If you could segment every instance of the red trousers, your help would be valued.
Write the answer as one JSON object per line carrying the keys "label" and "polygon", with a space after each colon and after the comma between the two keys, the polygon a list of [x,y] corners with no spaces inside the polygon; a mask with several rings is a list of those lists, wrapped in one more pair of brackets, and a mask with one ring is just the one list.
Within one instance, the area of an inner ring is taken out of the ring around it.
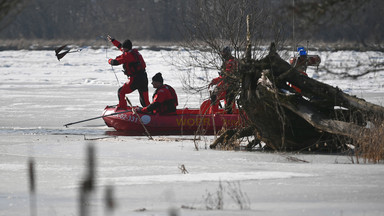
{"label": "red trousers", "polygon": [[148,91],[148,81],[146,73],[145,72],[145,76],[134,77],[130,77],[128,82],[126,82],[123,86],[119,88],[118,93],[119,102],[118,107],[124,109],[128,108],[127,107],[127,103],[125,99],[125,95],[137,90],[139,91],[139,97],[141,105],[144,107],[148,106],[150,104],[149,100]]}

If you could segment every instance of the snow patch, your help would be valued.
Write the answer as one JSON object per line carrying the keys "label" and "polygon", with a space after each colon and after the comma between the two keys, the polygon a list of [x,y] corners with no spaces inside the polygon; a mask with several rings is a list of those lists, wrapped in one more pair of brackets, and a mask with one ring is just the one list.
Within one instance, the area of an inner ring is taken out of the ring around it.
{"label": "snow patch", "polygon": [[315,175],[304,173],[285,172],[267,171],[259,171],[257,172],[236,172],[238,173],[231,172],[209,173],[185,174],[156,175],[141,176],[123,177],[105,178],[99,179],[103,182],[113,182],[114,185],[132,185],[155,184],[164,183],[187,182],[194,183],[194,182],[217,181],[240,181],[255,180],[278,179],[284,179],[298,177],[311,177]]}

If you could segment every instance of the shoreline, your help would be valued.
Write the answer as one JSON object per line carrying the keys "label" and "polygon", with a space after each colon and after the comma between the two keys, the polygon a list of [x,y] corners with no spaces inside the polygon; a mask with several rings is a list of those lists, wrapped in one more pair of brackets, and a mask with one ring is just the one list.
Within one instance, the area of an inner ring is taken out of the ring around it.
{"label": "shoreline", "polygon": [[[110,47],[114,46],[101,37],[90,39],[81,39],[77,40],[69,39],[52,39],[48,40],[44,39],[0,39],[0,51],[15,50],[53,50],[62,45],[67,44],[74,47],[88,47],[94,49],[105,48],[106,46]],[[384,52],[384,45],[377,44],[373,44],[369,46],[364,46],[356,42],[347,42],[343,41],[339,42],[323,42],[311,42],[308,48],[309,50],[324,51],[362,51],[360,52],[369,51],[375,51]],[[162,50],[160,49],[172,50],[176,47],[183,47],[186,43],[182,41],[134,41],[134,47],[145,47],[150,50]],[[281,42],[284,44],[282,49],[292,50],[291,42]],[[259,43],[261,47],[269,47],[272,40]]]}

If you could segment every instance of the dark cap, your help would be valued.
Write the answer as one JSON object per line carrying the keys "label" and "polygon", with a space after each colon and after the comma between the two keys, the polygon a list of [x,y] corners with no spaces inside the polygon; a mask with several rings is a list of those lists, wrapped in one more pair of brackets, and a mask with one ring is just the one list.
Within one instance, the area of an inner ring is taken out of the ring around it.
{"label": "dark cap", "polygon": [[230,47],[227,46],[223,48],[222,51],[223,54],[231,54],[231,50]]}
{"label": "dark cap", "polygon": [[223,48],[221,52],[221,55],[225,58],[232,56],[231,55],[231,51],[230,47],[227,46]]}
{"label": "dark cap", "polygon": [[128,39],[124,41],[122,45],[122,47],[130,50],[132,49],[132,42]]}
{"label": "dark cap", "polygon": [[163,83],[163,78],[161,73],[159,72],[157,73],[152,77],[152,81],[155,81]]}

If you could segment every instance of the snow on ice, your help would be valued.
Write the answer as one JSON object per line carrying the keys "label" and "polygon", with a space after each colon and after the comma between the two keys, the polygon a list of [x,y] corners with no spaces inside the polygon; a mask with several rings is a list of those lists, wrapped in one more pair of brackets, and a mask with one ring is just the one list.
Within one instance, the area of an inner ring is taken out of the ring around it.
{"label": "snow on ice", "polygon": [[[91,215],[104,215],[104,193],[107,186],[113,186],[117,206],[112,215],[169,215],[173,212],[183,215],[338,215],[384,215],[384,183],[384,170],[382,165],[362,164],[352,164],[350,156],[343,155],[293,154],[211,150],[207,148],[214,136],[203,137],[197,141],[198,152],[192,139],[179,139],[175,136],[157,137],[151,141],[144,137],[108,136],[107,132],[114,131],[105,126],[101,119],[64,128],[64,124],[101,115],[104,106],[117,104],[117,89],[126,78],[119,67],[110,68],[106,59],[120,55],[117,49],[97,49],[85,48],[80,52],[68,54],[60,62],[56,59],[54,51],[0,51],[0,109],[1,113],[0,122],[0,216],[29,215],[27,164],[30,157],[36,161],[37,188],[36,197],[38,215],[78,215],[79,183],[85,174],[86,146],[93,145],[96,151],[96,191],[92,194],[89,206]],[[189,55],[182,49],[155,51],[144,49],[140,51],[146,61],[149,80],[157,72],[162,72],[165,82],[177,89],[180,107],[198,107],[201,102],[208,97],[208,91],[198,94],[183,90],[183,79],[196,78],[191,80],[196,85],[206,85],[208,80],[217,76],[217,71],[177,66],[177,59],[187,59]],[[356,80],[336,77],[310,69],[310,76],[377,104],[382,104],[384,95],[382,71],[364,76]],[[358,61],[383,61],[384,54],[379,52],[340,51],[336,52],[310,52],[321,56],[322,63],[356,65]],[[134,92],[128,96],[134,105],[139,105],[138,94]],[[293,162],[287,156],[297,157],[310,163]],[[221,199],[222,209],[209,210]],[[180,170],[183,164],[188,174],[182,174]],[[150,95],[155,91],[150,85]]]}

